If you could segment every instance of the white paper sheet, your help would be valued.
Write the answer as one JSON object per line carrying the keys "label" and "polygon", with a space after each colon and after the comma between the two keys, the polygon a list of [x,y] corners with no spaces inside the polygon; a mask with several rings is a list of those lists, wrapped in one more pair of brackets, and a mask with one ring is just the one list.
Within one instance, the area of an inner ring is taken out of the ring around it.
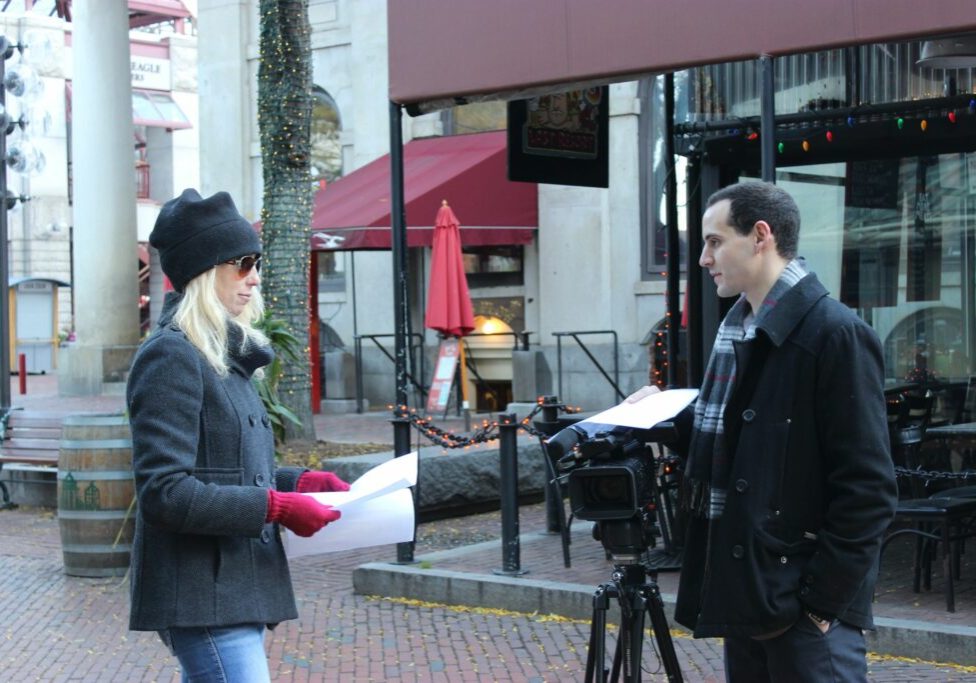
{"label": "white paper sheet", "polygon": [[623,402],[609,409],[580,422],[580,426],[587,423],[616,425],[643,429],[648,429],[659,423],[672,419],[693,401],[698,396],[698,389],[672,389],[651,394],[634,403]]}
{"label": "white paper sheet", "polygon": [[334,507],[342,512],[342,517],[311,537],[301,537],[283,528],[283,540],[288,558],[334,552],[361,547],[412,541],[415,528],[413,496],[409,488],[417,483],[418,453],[412,452],[387,461],[369,470],[351,484],[349,492],[307,493],[320,502]]}

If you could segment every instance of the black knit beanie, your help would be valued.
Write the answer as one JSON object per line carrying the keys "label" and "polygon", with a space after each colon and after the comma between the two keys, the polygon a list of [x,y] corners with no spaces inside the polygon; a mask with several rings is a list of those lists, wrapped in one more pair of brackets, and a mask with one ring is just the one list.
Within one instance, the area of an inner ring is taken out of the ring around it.
{"label": "black knit beanie", "polygon": [[185,189],[181,195],[165,203],[158,216],[148,242],[160,252],[162,270],[177,291],[182,291],[190,280],[213,267],[226,261],[250,254],[260,254],[262,250],[260,238],[252,225],[238,212],[228,192],[220,192],[203,199],[195,189]]}

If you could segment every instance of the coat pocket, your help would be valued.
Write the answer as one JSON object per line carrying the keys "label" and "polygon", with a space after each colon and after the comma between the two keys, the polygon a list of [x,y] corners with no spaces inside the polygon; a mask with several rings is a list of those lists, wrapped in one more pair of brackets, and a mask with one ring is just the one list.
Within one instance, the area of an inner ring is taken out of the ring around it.
{"label": "coat pocket", "polygon": [[757,580],[757,591],[769,615],[781,614],[796,604],[803,569],[816,549],[816,541],[798,533],[795,538],[786,538],[775,536],[765,529],[757,528],[754,533],[753,557],[755,573]]}

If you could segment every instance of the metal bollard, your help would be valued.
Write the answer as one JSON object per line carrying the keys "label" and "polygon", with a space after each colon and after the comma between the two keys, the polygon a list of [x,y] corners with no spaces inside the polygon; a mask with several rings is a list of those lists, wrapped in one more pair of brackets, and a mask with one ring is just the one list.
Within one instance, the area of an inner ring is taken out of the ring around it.
{"label": "metal bollard", "polygon": [[27,392],[27,382],[26,359],[26,355],[22,353],[18,355],[19,386],[19,393],[24,396]]}
{"label": "metal bollard", "polygon": [[[410,420],[406,417],[396,417],[391,420],[394,430],[394,455],[397,457],[408,454],[410,450]],[[402,564],[414,563],[415,541],[397,543],[397,563]],[[417,483],[413,488],[415,531],[416,536],[416,522],[418,513],[420,478],[418,471]],[[418,470],[420,466],[418,459]]]}
{"label": "metal bollard", "polygon": [[517,440],[518,420],[516,414],[499,414],[500,501],[502,533],[502,557],[503,565],[501,569],[494,570],[494,574],[511,575],[520,575],[527,572],[520,569],[520,544],[519,533]]}

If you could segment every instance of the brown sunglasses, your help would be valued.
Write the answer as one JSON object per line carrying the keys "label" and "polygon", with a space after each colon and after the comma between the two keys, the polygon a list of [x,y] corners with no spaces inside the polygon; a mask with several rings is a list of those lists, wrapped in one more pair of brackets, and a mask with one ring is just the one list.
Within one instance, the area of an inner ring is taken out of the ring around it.
{"label": "brown sunglasses", "polygon": [[256,269],[260,273],[261,255],[248,255],[223,262],[228,265],[236,265],[238,278],[242,279],[248,276],[252,269]]}

